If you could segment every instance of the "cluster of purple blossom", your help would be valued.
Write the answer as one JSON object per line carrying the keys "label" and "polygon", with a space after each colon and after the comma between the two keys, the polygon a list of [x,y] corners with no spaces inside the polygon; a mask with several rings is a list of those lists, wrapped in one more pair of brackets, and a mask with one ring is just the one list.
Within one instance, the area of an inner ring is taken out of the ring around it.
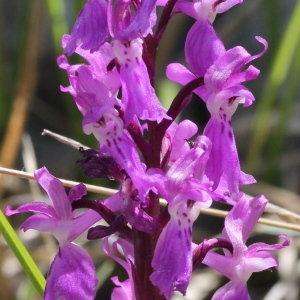
{"label": "cluster of purple blossom", "polygon": [[[254,177],[241,172],[231,121],[231,117],[240,103],[247,108],[254,100],[254,96],[242,83],[256,78],[260,71],[251,65],[244,69],[251,61],[263,55],[267,48],[267,43],[262,37],[255,37],[264,48],[260,54],[252,56],[241,46],[226,50],[212,24],[217,14],[228,10],[243,0],[107,0],[88,0],[81,12],[70,35],[65,35],[62,40],[63,51],[69,55],[76,53],[86,60],[85,64],[70,65],[64,54],[58,58],[58,65],[67,72],[71,86],[60,88],[64,92],[70,93],[83,117],[82,127],[85,134],[93,134],[99,142],[99,149],[80,150],[85,157],[80,160],[86,175],[92,178],[104,178],[120,181],[120,189],[116,194],[106,199],[91,200],[84,198],[87,192],[85,186],[81,184],[71,189],[68,196],[61,182],[49,173],[45,167],[35,171],[35,177],[52,201],[52,205],[35,202],[25,204],[14,210],[8,207],[6,211],[7,215],[25,212],[39,212],[26,220],[20,228],[51,232],[59,242],[59,250],[49,272],[44,299],[93,299],[96,294],[95,287],[97,282],[93,263],[86,250],[73,243],[76,237],[88,229],[87,239],[103,239],[103,246],[105,253],[123,266],[128,274],[128,279],[120,283],[117,277],[111,278],[117,287],[112,291],[112,299],[170,299],[174,291],[186,292],[192,272],[199,264],[204,264],[220,272],[228,278],[229,282],[214,294],[213,299],[249,299],[246,283],[252,273],[278,266],[278,260],[268,251],[279,249],[290,244],[286,236],[280,235],[284,240],[282,244],[268,245],[263,243],[245,244],[268,202],[263,195],[250,199],[239,190],[242,185],[255,183]],[[169,64],[166,73],[167,77],[183,86],[167,111],[161,104],[155,92],[155,59],[160,40],[169,21],[177,13],[183,13],[197,20],[187,34],[185,45],[185,57],[188,68],[178,63]],[[192,227],[202,208],[209,208],[213,201],[220,201],[233,206],[226,218],[221,238],[206,239],[199,245],[192,243]],[[197,126],[188,119],[178,123],[174,120],[190,102],[192,93],[197,94],[205,103],[211,116],[201,136]],[[159,197],[165,198],[168,204],[164,210],[160,208]],[[103,217],[109,226],[98,225],[91,227]],[[162,13],[157,23],[157,6],[163,6]],[[214,253],[213,248],[222,248],[224,254]],[[79,208],[87,208],[87,211],[78,213]],[[118,238],[110,239],[113,234],[118,234]],[[193,143],[188,141],[195,136]]]}

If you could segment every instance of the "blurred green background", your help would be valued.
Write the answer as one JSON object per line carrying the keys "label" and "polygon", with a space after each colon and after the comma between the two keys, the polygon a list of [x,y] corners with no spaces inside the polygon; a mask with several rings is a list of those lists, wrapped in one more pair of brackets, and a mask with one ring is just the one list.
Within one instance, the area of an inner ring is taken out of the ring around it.
{"label": "blurred green background", "polygon": [[[84,6],[85,0],[0,0],[0,166],[33,172],[37,168],[46,166],[55,176],[72,180],[82,180],[87,182],[80,167],[74,162],[81,157],[78,152],[48,137],[40,136],[44,128],[74,139],[90,147],[96,148],[97,144],[93,138],[83,134],[81,128],[81,116],[69,95],[60,92],[59,85],[68,86],[66,72],[57,68],[56,57],[62,53],[60,45],[61,37],[64,33],[70,33],[79,11]],[[300,191],[300,105],[299,101],[300,85],[300,0],[245,0],[244,3],[217,17],[215,27],[225,43],[227,49],[239,45],[243,46],[253,55],[261,52],[262,46],[253,38],[258,35],[267,39],[269,46],[267,54],[252,63],[262,71],[259,78],[253,82],[246,83],[257,99],[250,108],[239,107],[233,118],[237,144],[244,171],[255,176],[260,184],[245,190],[253,194],[265,193],[275,203],[300,214],[300,208],[297,195]],[[158,50],[157,67],[157,91],[163,104],[167,108],[179,89],[177,85],[165,79],[164,74],[167,64],[178,61],[184,63],[184,42],[186,34],[194,21],[178,13],[171,21]],[[14,265],[15,271],[8,271],[12,259],[2,239],[1,244],[1,279],[0,299],[36,299],[25,279],[20,274],[21,270]],[[30,201],[32,191],[25,180],[2,177],[0,182],[1,208],[9,204],[13,205]],[[205,107],[201,101],[194,96],[192,103],[183,113],[182,117],[191,119],[198,124],[201,133],[209,117]],[[46,238],[46,242],[36,239],[41,237],[33,236],[28,242],[29,248],[48,245],[48,250],[43,249],[34,254],[45,274],[51,257],[55,251],[55,245]],[[95,262],[97,266],[105,268],[108,277],[114,266],[105,260]],[[100,245],[90,242],[89,248],[96,253]],[[89,182],[99,185],[108,183],[97,179]],[[27,289],[28,295],[20,289],[20,281]],[[11,218],[19,226],[23,220]],[[47,254],[47,258],[43,258],[43,250]],[[75,62],[79,59],[74,57],[71,61]]]}

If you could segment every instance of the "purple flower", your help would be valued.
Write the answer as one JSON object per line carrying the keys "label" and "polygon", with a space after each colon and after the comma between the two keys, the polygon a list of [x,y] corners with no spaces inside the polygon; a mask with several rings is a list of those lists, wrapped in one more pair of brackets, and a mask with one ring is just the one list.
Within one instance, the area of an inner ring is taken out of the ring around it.
{"label": "purple flower", "polygon": [[152,175],[157,177],[156,183],[156,187],[161,195],[168,201],[168,209],[170,216],[170,220],[164,228],[158,240],[155,250],[152,265],[154,272],[151,274],[150,279],[154,285],[158,286],[162,294],[169,300],[174,291],[177,290],[184,294],[189,282],[192,270],[192,225],[198,216],[202,207],[210,207],[212,200],[209,194],[210,186],[204,174],[205,165],[209,155],[211,145],[209,140],[202,136],[197,138],[194,147],[179,158],[171,167],[165,176],[159,170],[151,169],[149,171]]}
{"label": "purple flower", "polygon": [[122,0],[116,4],[114,11],[111,0],[108,16],[110,31],[113,38],[112,46],[115,56],[120,67],[120,75],[122,86],[122,103],[124,106],[124,112],[125,124],[128,125],[135,115],[142,120],[146,120],[157,121],[159,124],[163,118],[169,119],[164,108],[159,101],[151,84],[148,70],[143,58],[143,42],[142,38],[152,33],[152,29],[156,22],[156,1],[152,0],[142,1],[141,5],[133,16],[130,7],[130,2]]}
{"label": "purple flower", "polygon": [[[96,106],[106,105],[109,107],[120,105],[118,101],[115,97],[121,85],[119,74],[115,69],[111,70],[107,70],[108,64],[114,59],[114,55],[110,45],[111,44],[105,43],[100,47],[99,51],[92,53],[79,47],[76,49],[76,53],[83,57],[89,64],[84,64],[70,65],[64,55],[59,56],[57,60],[59,67],[67,71],[68,77],[71,85],[67,88],[61,87],[62,92],[68,92],[72,95],[79,110],[83,115],[93,107]],[[70,35],[64,35],[62,39],[62,46],[64,49],[70,40]]]}
{"label": "purple flower", "polygon": [[165,110],[162,106],[157,97],[154,89],[151,85],[147,68],[142,57],[143,51],[143,43],[142,39],[138,38],[124,44],[119,40],[115,39],[112,44],[113,50],[120,66],[120,75],[122,86],[122,104],[124,105],[125,119],[125,124],[129,124],[133,118],[134,115],[141,119],[146,120],[157,121],[159,124],[163,118],[170,119],[167,115]]}
{"label": "purple flower", "polygon": [[80,48],[83,50],[88,50],[92,53],[99,50],[100,47],[105,43],[109,36],[109,33],[113,37],[125,43],[140,37],[144,37],[152,33],[152,29],[155,25],[156,21],[156,0],[152,0],[144,1],[135,7],[136,12],[134,15],[131,9],[132,4],[127,0],[120,0],[114,5],[113,1],[109,1],[109,6],[105,0],[88,0],[79,15],[72,30],[70,38],[64,50],[64,52],[70,55]]}
{"label": "purple flower", "polygon": [[[167,75],[172,80],[185,84],[197,77],[204,77],[204,85],[194,91],[205,101],[211,117],[205,128],[204,133],[212,142],[212,148],[209,160],[207,164],[206,173],[210,180],[214,182],[213,188],[224,195],[235,195],[239,193],[239,187],[246,184],[254,183],[255,181],[253,177],[242,172],[241,170],[231,122],[231,118],[239,103],[249,106],[254,101],[254,97],[250,91],[241,84],[242,82],[255,79],[259,75],[259,70],[250,65],[246,70],[242,71],[246,64],[259,57],[266,51],[267,44],[264,39],[257,37],[257,40],[263,44],[265,48],[263,52],[252,57],[243,47],[238,46],[226,51],[222,42],[209,22],[201,19],[194,24],[188,35],[186,43],[186,58],[193,73],[189,71],[184,67],[178,64],[172,64],[168,66]],[[197,55],[200,51],[201,56]]]}
{"label": "purple flower", "polygon": [[94,299],[96,293],[95,288],[97,282],[94,265],[86,250],[77,245],[72,242],[83,232],[100,219],[100,216],[95,212],[91,210],[76,216],[76,211],[72,211],[71,202],[79,199],[86,194],[86,188],[82,183],[70,189],[68,197],[61,182],[49,173],[47,169],[44,167],[35,172],[35,178],[47,193],[52,203],[52,206],[41,202],[32,202],[25,204],[14,210],[9,207],[6,210],[6,215],[11,215],[26,212],[35,212],[39,213],[28,218],[20,227],[24,230],[33,229],[44,232],[51,232],[55,237],[59,243],[59,250],[50,268],[45,291],[44,299]]}
{"label": "purple flower", "polygon": [[111,35],[113,37],[112,46],[115,56],[120,67],[120,75],[122,86],[122,103],[124,106],[124,112],[125,124],[128,125],[135,115],[140,119],[160,122],[164,118],[170,118],[166,115],[166,111],[162,106],[157,97],[155,91],[150,82],[150,78],[148,72],[147,67],[143,59],[143,42],[142,38],[152,33],[152,29],[156,22],[156,0],[151,0],[143,1],[137,6],[135,15],[131,10],[131,5],[130,1],[120,0],[116,4],[113,8],[113,1],[110,1],[108,13],[108,23]]}
{"label": "purple flower", "polygon": [[[108,27],[113,38],[111,46],[117,61],[115,61],[120,67],[120,75],[122,86],[122,105],[124,109],[124,117],[126,126],[130,123],[135,115],[144,120],[150,120],[159,122],[164,118],[169,118],[166,114],[165,110],[160,103],[151,84],[147,68],[142,58],[143,48],[143,42],[141,38],[152,33],[152,28],[155,24],[156,20],[156,0],[142,1],[140,7],[138,7],[134,16],[131,11],[131,6],[129,1],[118,1],[113,10],[113,1],[109,2],[108,10],[105,0],[89,0],[84,7],[73,28],[70,38],[63,43],[64,51],[70,54],[76,52],[86,58],[94,69],[98,64],[97,60],[92,57],[100,57],[100,61],[105,60],[100,56],[107,56],[108,52],[104,46],[108,36]],[[103,80],[96,75],[97,80],[103,83]],[[111,84],[119,84],[119,81],[111,81]],[[112,59],[109,52],[110,59],[105,66],[106,69],[108,64]],[[62,68],[64,64],[60,62]],[[114,70],[113,75],[116,71],[116,67]]]}
{"label": "purple flower", "polygon": [[[119,72],[114,68],[108,68],[109,64],[113,61],[115,57],[112,49],[110,43],[104,43],[99,49],[99,50],[92,53],[88,50],[84,50],[78,47],[75,52],[85,59],[89,63],[83,65],[88,68],[93,75],[98,81],[102,83],[101,87],[103,91],[102,93],[104,93],[114,97],[117,94],[121,84]],[[66,57],[63,55],[58,57],[57,61],[59,66],[63,69],[67,70],[68,75],[71,85],[71,87],[67,88],[60,88],[64,92],[70,92],[74,97],[77,96],[72,94],[72,86],[76,85],[76,74],[77,70],[82,64],[70,66],[68,62]],[[70,35],[64,35],[62,39],[62,47],[65,48],[67,43],[70,39]],[[108,91],[104,91],[105,89]]]}
{"label": "purple flower", "polygon": [[[101,144],[101,152],[108,155],[112,156],[116,162],[124,169],[133,182],[136,188],[139,192],[140,200],[145,202],[145,198],[150,188],[150,182],[148,177],[145,172],[145,168],[140,159],[134,143],[132,139],[125,128],[124,123],[115,107],[120,105],[119,101],[113,95],[114,88],[113,83],[108,83],[115,77],[109,77],[103,67],[106,60],[105,56],[112,57],[106,43],[100,48],[104,50],[103,57],[97,52],[88,55],[85,51],[84,55],[92,62],[99,57],[100,58],[100,64],[91,66],[82,64],[72,66],[68,64],[65,57],[59,57],[59,63],[60,67],[67,70],[71,86],[61,89],[70,93],[73,97],[78,108],[83,115],[83,131],[87,134],[93,133],[96,138]],[[109,78],[109,81],[102,81],[103,78]],[[111,85],[107,87],[106,83]]]}
{"label": "purple flower", "polygon": [[250,299],[248,293],[246,283],[253,272],[259,272],[274,267],[278,268],[278,261],[275,256],[269,253],[270,250],[277,250],[289,245],[289,241],[285,235],[278,235],[285,240],[282,244],[269,245],[264,243],[255,243],[247,247],[245,243],[250,235],[255,225],[262,214],[267,203],[268,202],[264,196],[259,196],[250,200],[245,197],[238,202],[228,214],[225,220],[225,227],[222,234],[222,238],[227,240],[232,244],[233,250],[232,255],[228,250],[224,250],[225,256],[211,251],[207,253],[206,257],[204,258],[203,263],[215,269],[230,279],[230,282],[218,290],[214,295],[213,300],[234,299]]}

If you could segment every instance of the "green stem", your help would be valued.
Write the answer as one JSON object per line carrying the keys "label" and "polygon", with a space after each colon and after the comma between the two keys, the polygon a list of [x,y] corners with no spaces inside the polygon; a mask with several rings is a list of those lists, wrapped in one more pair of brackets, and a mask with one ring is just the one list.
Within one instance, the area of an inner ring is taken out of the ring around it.
{"label": "green stem", "polygon": [[37,292],[42,298],[43,296],[46,282],[43,276],[37,266],[28,252],[13,229],[5,216],[0,209],[0,231],[2,234],[8,245],[11,249],[19,261],[29,280],[31,281]]}

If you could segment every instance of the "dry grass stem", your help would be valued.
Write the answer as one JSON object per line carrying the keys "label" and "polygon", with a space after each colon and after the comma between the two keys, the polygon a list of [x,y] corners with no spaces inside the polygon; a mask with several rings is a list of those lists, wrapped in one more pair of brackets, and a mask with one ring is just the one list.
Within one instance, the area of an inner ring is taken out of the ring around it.
{"label": "dry grass stem", "polygon": [[[292,223],[282,222],[268,219],[264,218],[260,218],[257,223],[276,227],[292,230],[300,232],[300,225]],[[0,173],[8,175],[16,176],[20,178],[35,180],[34,176],[32,173],[4,168],[0,167]],[[108,196],[112,195],[118,191],[114,189],[100,187],[88,184],[85,185],[88,191],[104,195],[108,195]],[[228,213],[229,212],[216,209],[209,208],[207,209],[203,209],[200,211],[204,214],[213,216],[218,217],[225,218]],[[59,179],[63,184],[64,186],[68,187],[72,187],[80,183],[78,182],[63,179]],[[161,198],[161,205],[163,206],[167,205],[167,202]]]}
{"label": "dry grass stem", "polygon": [[78,150],[81,147],[86,150],[87,149],[89,149],[90,148],[74,140],[61,135],[50,131],[46,129],[44,129],[42,133],[43,136],[48,136],[66,145]]}

